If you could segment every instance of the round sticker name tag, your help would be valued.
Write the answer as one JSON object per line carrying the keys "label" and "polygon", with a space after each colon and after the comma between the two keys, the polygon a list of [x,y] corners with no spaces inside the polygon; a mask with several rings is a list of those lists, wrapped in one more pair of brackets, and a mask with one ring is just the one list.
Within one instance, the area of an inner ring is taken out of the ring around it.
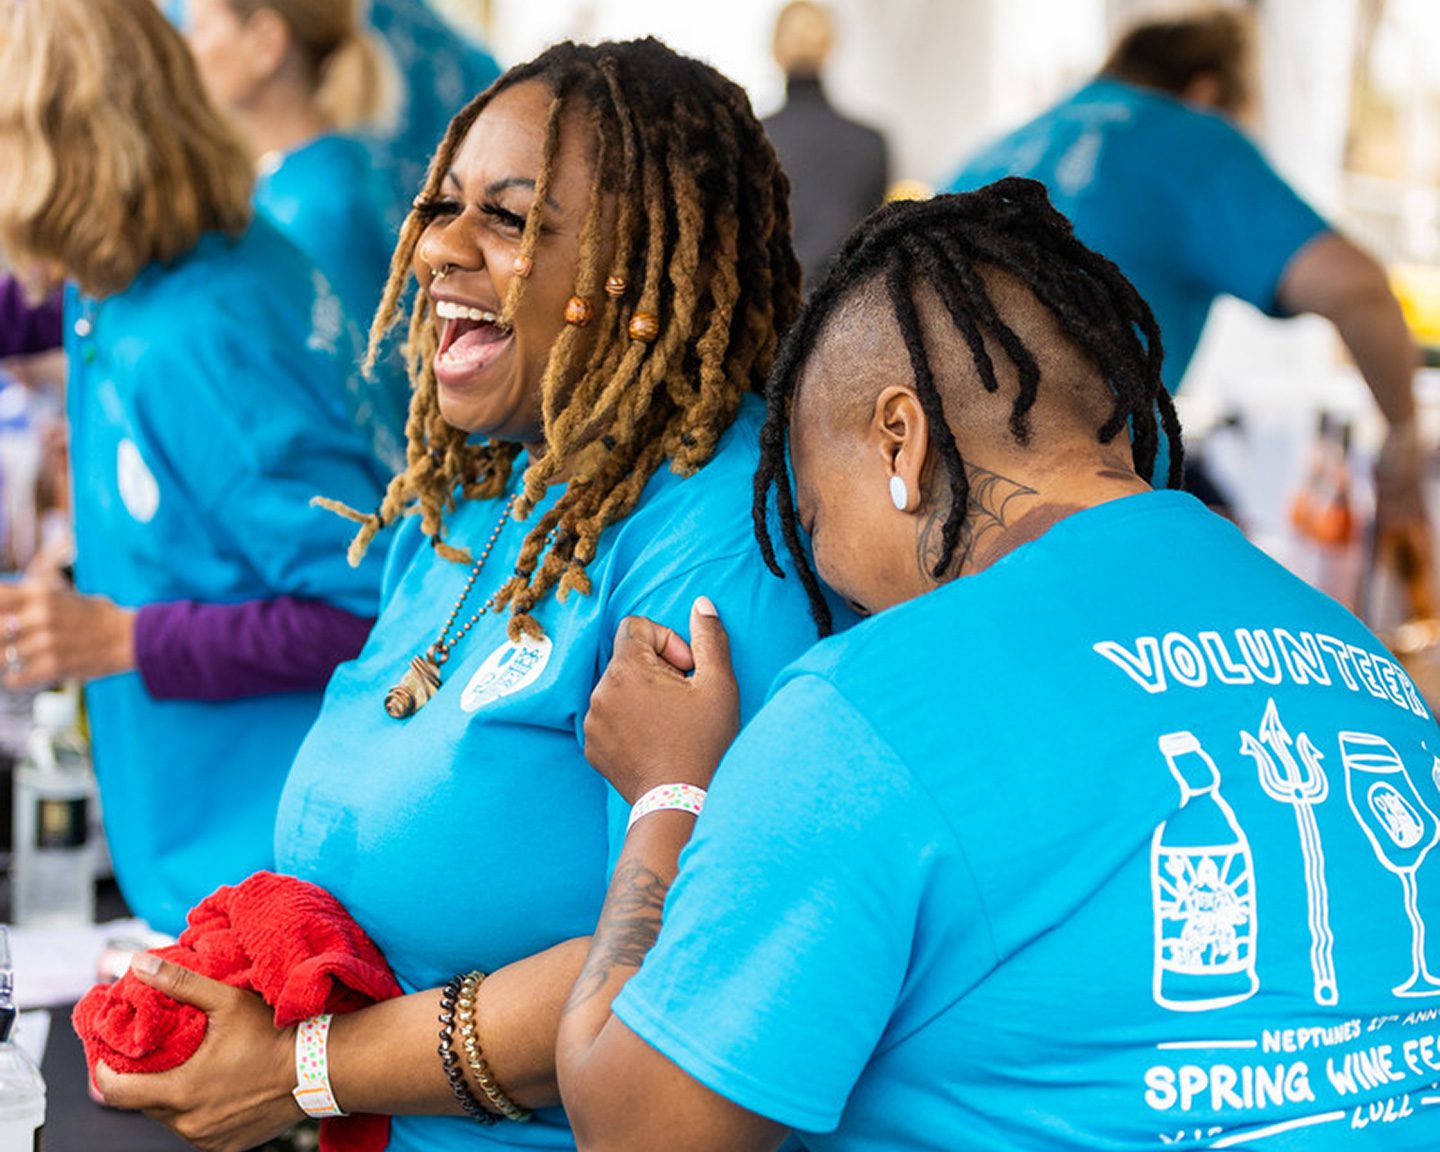
{"label": "round sticker name tag", "polygon": [[547,637],[537,640],[526,637],[518,644],[506,642],[489,655],[473,675],[463,691],[460,704],[462,710],[471,713],[525,688],[537,681],[548,663],[553,645]]}
{"label": "round sticker name tag", "polygon": [[148,523],[155,517],[160,501],[160,492],[158,483],[146,464],[136,444],[131,439],[122,439],[117,446],[117,474],[119,494],[126,509],[135,520],[141,523]]}

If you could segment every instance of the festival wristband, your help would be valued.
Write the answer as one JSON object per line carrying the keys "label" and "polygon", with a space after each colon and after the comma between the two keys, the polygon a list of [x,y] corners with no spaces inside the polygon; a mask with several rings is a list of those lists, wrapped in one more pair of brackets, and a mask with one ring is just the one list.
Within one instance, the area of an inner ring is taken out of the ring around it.
{"label": "festival wristband", "polygon": [[627,825],[627,833],[639,819],[654,812],[672,810],[687,812],[698,818],[705,802],[706,790],[693,785],[680,783],[660,785],[649,790],[639,798],[632,808]]}
{"label": "festival wristband", "polygon": [[295,1063],[297,1085],[291,1093],[301,1109],[312,1118],[338,1117],[347,1115],[337,1104],[331,1087],[328,1070],[328,1037],[332,1016],[328,1014],[310,1018],[300,1023],[296,1032]]}

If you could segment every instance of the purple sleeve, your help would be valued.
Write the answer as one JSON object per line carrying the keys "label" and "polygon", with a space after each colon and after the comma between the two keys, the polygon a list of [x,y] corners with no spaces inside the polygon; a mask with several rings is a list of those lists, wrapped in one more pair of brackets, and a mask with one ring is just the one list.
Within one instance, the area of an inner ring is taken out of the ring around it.
{"label": "purple sleeve", "polygon": [[137,667],[148,691],[156,698],[218,701],[287,692],[323,689],[336,665],[358,655],[374,622],[319,601],[286,597],[229,604],[217,604],[181,601],[145,605],[136,613],[134,645]]}
{"label": "purple sleeve", "polygon": [[63,295],[57,291],[37,306],[27,301],[19,282],[11,275],[0,276],[0,357],[35,353],[59,347],[63,341]]}

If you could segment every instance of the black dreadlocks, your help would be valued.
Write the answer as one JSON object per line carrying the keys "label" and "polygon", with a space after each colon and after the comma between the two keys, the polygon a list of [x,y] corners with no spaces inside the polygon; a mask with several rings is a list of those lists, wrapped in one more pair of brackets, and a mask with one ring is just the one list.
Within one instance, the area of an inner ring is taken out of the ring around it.
{"label": "black dreadlocks", "polygon": [[968,507],[969,481],[923,342],[916,289],[929,283],[969,348],[983,386],[993,394],[1000,386],[985,338],[992,337],[1016,369],[1019,385],[1008,425],[1022,445],[1029,437],[1029,416],[1041,381],[1038,363],[1016,333],[997,312],[982,273],[989,267],[1016,276],[1053,315],[1067,337],[1094,360],[1113,397],[1113,409],[1096,434],[1103,445],[1129,427],[1136,471],[1147,478],[1154,470],[1162,431],[1169,445],[1168,487],[1178,487],[1183,466],[1179,423],[1172,400],[1161,383],[1161,336],[1148,305],[1113,263],[1077,240],[1069,221],[1053,208],[1041,183],[1012,176],[973,192],[891,204],[876,210],[853,232],[782,343],[766,387],[767,414],[761,437],[761,460],[754,480],[754,527],[767,567],[782,575],[768,524],[769,492],[774,488],[782,535],[810,601],[812,613],[822,635],[830,633],[831,615],[800,538],[787,455],[792,400],[803,369],[826,323],[856,288],[882,274],[914,373],[915,390],[928,419],[931,445],[944,467],[952,498],[933,575],[941,579],[953,561]]}

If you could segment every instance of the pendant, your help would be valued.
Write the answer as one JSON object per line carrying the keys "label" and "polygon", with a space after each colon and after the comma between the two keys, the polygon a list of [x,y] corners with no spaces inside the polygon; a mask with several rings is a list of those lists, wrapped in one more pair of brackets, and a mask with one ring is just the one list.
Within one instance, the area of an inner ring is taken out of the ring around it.
{"label": "pendant", "polygon": [[411,715],[426,703],[439,689],[441,682],[439,667],[426,655],[412,658],[409,667],[396,685],[390,689],[385,698],[385,711],[395,719],[403,719]]}

